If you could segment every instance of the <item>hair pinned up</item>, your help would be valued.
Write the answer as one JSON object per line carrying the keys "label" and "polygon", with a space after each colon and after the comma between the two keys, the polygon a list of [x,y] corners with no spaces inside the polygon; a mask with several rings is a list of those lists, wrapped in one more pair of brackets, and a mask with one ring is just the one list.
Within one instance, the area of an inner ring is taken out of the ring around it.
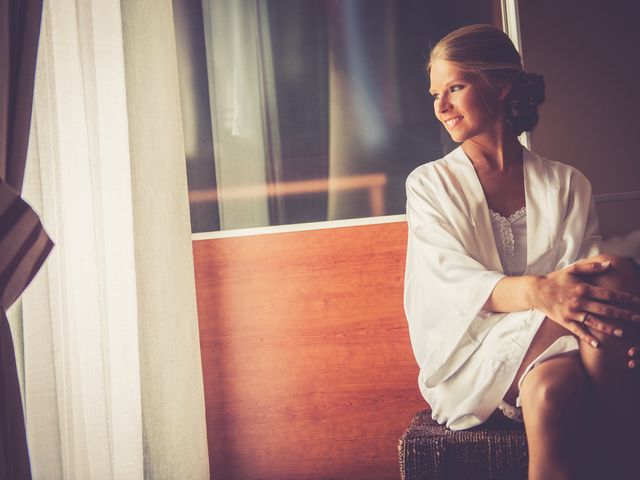
{"label": "hair pinned up", "polygon": [[506,121],[515,134],[519,135],[523,132],[533,130],[539,120],[538,107],[545,99],[545,86],[543,77],[538,74],[524,72],[520,55],[509,37],[499,28],[489,25],[478,24],[463,27],[450,33],[438,42],[431,51],[427,70],[429,72],[434,61],[443,60],[454,64],[461,70],[478,74],[495,87],[510,85],[511,89],[505,100]]}

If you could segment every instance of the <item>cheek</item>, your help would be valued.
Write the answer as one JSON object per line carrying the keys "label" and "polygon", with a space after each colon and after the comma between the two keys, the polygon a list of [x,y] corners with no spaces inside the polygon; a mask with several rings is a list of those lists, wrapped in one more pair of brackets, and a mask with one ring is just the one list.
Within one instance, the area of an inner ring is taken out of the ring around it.
{"label": "cheek", "polygon": [[492,99],[483,98],[483,97],[475,95],[472,99],[471,97],[466,105],[466,108],[469,113],[472,113],[476,120],[486,121],[491,119],[496,116],[497,109],[497,105],[492,102]]}

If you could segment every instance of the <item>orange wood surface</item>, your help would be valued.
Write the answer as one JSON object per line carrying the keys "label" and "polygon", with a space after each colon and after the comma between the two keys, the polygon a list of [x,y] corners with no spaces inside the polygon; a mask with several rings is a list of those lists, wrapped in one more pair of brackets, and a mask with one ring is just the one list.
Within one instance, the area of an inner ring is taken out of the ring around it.
{"label": "orange wood surface", "polygon": [[418,370],[412,354],[402,306],[402,294],[406,239],[406,222],[200,241],[193,242],[211,473],[212,480],[247,479],[327,478],[364,479],[399,478],[396,442],[417,410],[428,407],[416,388]]}

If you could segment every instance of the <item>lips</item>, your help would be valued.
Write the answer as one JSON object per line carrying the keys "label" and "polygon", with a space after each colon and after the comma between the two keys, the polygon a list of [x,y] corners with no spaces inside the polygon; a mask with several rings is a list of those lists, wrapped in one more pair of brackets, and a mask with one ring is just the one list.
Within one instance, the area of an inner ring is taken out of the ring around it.
{"label": "lips", "polygon": [[443,122],[447,128],[451,128],[456,126],[463,118],[462,116],[458,116],[443,120]]}

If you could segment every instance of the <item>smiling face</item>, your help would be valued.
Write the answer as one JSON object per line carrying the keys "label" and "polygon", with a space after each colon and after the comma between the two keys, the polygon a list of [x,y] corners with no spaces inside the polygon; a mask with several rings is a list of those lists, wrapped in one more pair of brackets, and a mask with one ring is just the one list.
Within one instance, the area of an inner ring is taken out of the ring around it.
{"label": "smiling face", "polygon": [[507,95],[491,86],[479,75],[461,70],[450,62],[443,60],[437,60],[431,64],[430,77],[431,87],[429,92],[434,97],[434,111],[436,116],[443,124],[455,142],[461,143],[479,136],[496,134],[504,123],[504,110],[501,100]]}

